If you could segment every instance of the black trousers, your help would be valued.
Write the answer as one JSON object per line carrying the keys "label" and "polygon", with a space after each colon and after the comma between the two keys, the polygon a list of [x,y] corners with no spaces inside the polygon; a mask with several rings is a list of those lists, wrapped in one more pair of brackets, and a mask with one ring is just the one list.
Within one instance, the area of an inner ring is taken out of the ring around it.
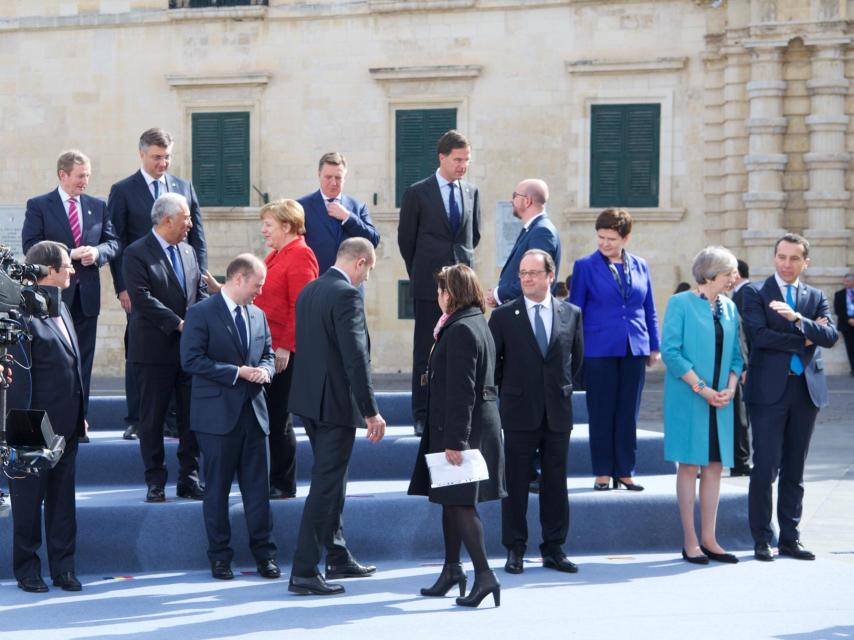
{"label": "black trousers", "polygon": [[139,425],[140,420],[139,411],[139,388],[137,367],[138,365],[127,360],[128,346],[128,339],[129,329],[127,325],[124,334],[125,368],[125,382],[127,413],[125,420],[126,425]]}
{"label": "black trousers", "polygon": [[798,527],[802,513],[802,503],[804,491],[803,472],[818,409],[813,403],[809,394],[804,376],[789,376],[786,391],[778,404],[770,405],[750,404],[749,408],[753,433],[754,463],[749,486],[749,520],[752,536],[757,543],[771,543],[774,534],[771,528],[772,508],[772,485],[779,475],[777,507],[780,540],[791,541],[800,539]]}
{"label": "black trousers", "polygon": [[569,504],[566,485],[568,448],[570,433],[560,433],[549,430],[545,421],[539,428],[531,431],[504,431],[505,464],[507,496],[501,503],[502,525],[502,544],[507,548],[526,548],[528,539],[527,512],[532,459],[538,449],[541,457],[540,506],[539,510],[542,533],[541,552],[559,551],[566,540],[569,527]]}
{"label": "black trousers", "polygon": [[745,470],[750,466],[749,421],[749,417],[746,405],[743,398],[743,386],[739,381],[733,401],[734,421],[733,420],[734,431],[734,469]]}
{"label": "black trousers", "polygon": [[852,376],[854,373],[854,327],[849,326],[845,331],[841,332],[844,340],[847,355]]}
{"label": "black trousers", "polygon": [[88,409],[91,380],[96,342],[98,316],[88,316],[83,311],[78,291],[69,310],[71,315],[80,350],[80,360],[83,390],[83,411],[84,419],[88,414]]}
{"label": "black trousers", "polygon": [[288,399],[295,363],[296,354],[292,351],[286,370],[274,375],[267,389],[267,407],[269,416],[270,484],[289,496],[295,496],[297,485],[296,477],[297,469],[296,465],[297,443],[291,415],[288,411]]}
{"label": "black trousers", "polygon": [[426,373],[430,351],[434,342],[433,331],[442,313],[436,299],[428,300],[414,299],[414,306],[415,316],[413,348],[412,391],[412,411],[414,420],[426,423],[427,417],[427,395],[428,387],[421,384],[421,376]]}
{"label": "black trousers", "polygon": [[355,427],[315,421],[302,417],[314,454],[314,464],[312,470],[310,490],[305,502],[294,555],[292,575],[300,577],[312,577],[318,573],[317,568],[325,548],[327,564],[343,564],[351,558],[343,534],[342,514],[346,492],[348,466],[355,439]]}
{"label": "black trousers", "polygon": [[137,363],[136,367],[140,392],[140,404],[139,443],[145,471],[146,485],[165,485],[167,478],[163,437],[164,425],[172,393],[175,392],[179,443],[178,450],[179,472],[178,483],[187,484],[198,481],[199,450],[195,434],[189,429],[189,410],[191,379],[177,364],[159,364]]}
{"label": "black trousers", "polygon": [[41,576],[41,563],[38,552],[42,542],[42,505],[44,505],[44,525],[47,542],[46,546],[51,578],[57,578],[62,572],[75,571],[74,556],[76,545],[76,531],[75,474],[78,440],[76,436],[67,440],[65,451],[55,467],[38,475],[9,480],[13,522],[13,569],[16,580]]}
{"label": "black trousers", "polygon": [[257,421],[250,400],[244,404],[237,424],[233,430],[224,435],[196,432],[196,437],[202,451],[206,486],[203,507],[204,519],[208,542],[207,556],[211,562],[220,561],[231,562],[234,553],[230,545],[231,530],[229,518],[229,495],[233,480],[236,474],[241,494],[251,551],[257,562],[276,558],[276,547],[272,537],[273,524],[269,500],[269,486],[267,478],[267,438]]}

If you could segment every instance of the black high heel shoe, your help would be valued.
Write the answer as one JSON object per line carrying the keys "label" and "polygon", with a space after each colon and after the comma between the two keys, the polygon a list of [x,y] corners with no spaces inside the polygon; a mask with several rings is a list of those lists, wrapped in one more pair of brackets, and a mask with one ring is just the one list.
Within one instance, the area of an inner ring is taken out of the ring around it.
{"label": "black high heel shoe", "polygon": [[622,487],[630,491],[643,491],[644,487],[643,486],[633,482],[631,483],[627,483],[616,477],[613,477],[613,489],[620,489],[622,485]]}
{"label": "black high heel shoe", "polygon": [[459,585],[460,597],[464,596],[467,582],[466,575],[462,568],[461,563],[444,563],[442,571],[434,584],[428,588],[422,588],[420,591],[421,595],[426,596],[440,597],[446,595],[448,591],[456,585]]}
{"label": "black high heel shoe", "polygon": [[460,606],[473,607],[477,607],[484,598],[491,593],[496,607],[500,607],[500,584],[495,573],[491,569],[475,574],[475,580],[474,585],[468,596],[464,597],[460,597],[456,599],[456,604]]}

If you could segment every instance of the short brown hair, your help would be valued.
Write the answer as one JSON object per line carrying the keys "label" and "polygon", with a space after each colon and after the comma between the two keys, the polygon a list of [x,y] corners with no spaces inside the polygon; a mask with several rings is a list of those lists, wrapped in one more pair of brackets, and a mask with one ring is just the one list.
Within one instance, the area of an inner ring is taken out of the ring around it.
{"label": "short brown hair", "polygon": [[447,313],[451,314],[460,309],[471,306],[477,306],[481,312],[485,312],[485,300],[482,288],[476,274],[469,266],[459,264],[442,268],[435,276],[438,287],[449,295]]}
{"label": "short brown hair", "polygon": [[446,156],[456,149],[467,148],[471,146],[468,140],[460,133],[456,130],[452,129],[442,135],[437,144],[437,153]]}
{"label": "short brown hair", "polygon": [[25,258],[26,265],[41,265],[52,268],[56,271],[61,270],[63,259],[63,255],[68,253],[68,247],[64,244],[59,242],[47,240],[43,240],[31,246],[27,252]]}
{"label": "short brown hair", "polygon": [[779,239],[778,239],[774,246],[775,255],[780,243],[785,241],[793,244],[797,244],[801,246],[803,250],[803,258],[807,258],[809,254],[809,249],[810,245],[807,239],[799,234],[791,233],[787,233]]}
{"label": "short brown hair", "polygon": [[91,163],[88,157],[80,151],[75,149],[71,149],[62,152],[57,159],[57,176],[61,170],[68,175],[73,171],[74,166],[79,164],[82,165],[91,166]]}
{"label": "short brown hair", "polygon": [[322,170],[324,164],[327,164],[337,166],[341,166],[346,172],[347,166],[346,158],[339,152],[330,152],[324,154],[320,159],[318,165],[318,171]]}
{"label": "short brown hair", "polygon": [[595,227],[596,230],[605,229],[616,231],[623,239],[630,234],[632,229],[632,216],[626,209],[620,208],[608,208],[601,212],[596,220]]}
{"label": "short brown hair", "polygon": [[241,274],[245,277],[255,274],[266,274],[266,264],[251,253],[243,253],[235,257],[228,265],[226,271],[226,280],[230,281],[238,275]]}
{"label": "short brown hair", "polygon": [[304,209],[300,203],[291,199],[279,199],[265,205],[261,208],[259,216],[261,220],[268,216],[280,224],[289,224],[292,232],[302,236],[306,233]]}
{"label": "short brown hair", "polygon": [[173,142],[173,138],[170,133],[167,132],[161,128],[151,128],[142,133],[139,140],[139,149],[142,151],[151,146],[156,146],[166,148],[172,147]]}

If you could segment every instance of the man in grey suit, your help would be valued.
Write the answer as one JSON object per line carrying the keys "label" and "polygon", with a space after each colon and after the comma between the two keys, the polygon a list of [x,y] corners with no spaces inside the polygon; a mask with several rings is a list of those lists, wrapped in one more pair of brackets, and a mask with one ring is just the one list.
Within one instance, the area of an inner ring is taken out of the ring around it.
{"label": "man in grey suit", "polygon": [[357,428],[366,428],[369,442],[377,443],[384,437],[385,421],[378,411],[371,383],[369,345],[363,299],[358,286],[367,281],[375,263],[373,244],[363,238],[349,238],[340,244],[335,264],[325,273],[304,287],[296,302],[296,342],[302,352],[311,354],[310,358],[297,359],[289,399],[291,410],[302,418],[314,455],[310,490],[306,499],[295,550],[289,591],[302,595],[333,595],[345,591],[341,585],[329,583],[319,574],[317,566],[326,547],[326,579],[373,575],[376,567],[360,565],[349,552],[344,539],[341,518],[346,490],[347,471]]}
{"label": "man in grey suit", "polygon": [[208,554],[214,579],[231,579],[233,551],[230,545],[229,494],[235,474],[239,483],[252,553],[260,576],[272,579],[280,578],[280,571],[275,559],[276,547],[273,541],[267,468],[267,439],[269,424],[264,388],[274,375],[274,359],[269,328],[264,313],[251,303],[261,291],[266,275],[265,264],[252,254],[241,254],[231,261],[226,270],[226,282],[217,294],[188,309],[185,326],[181,340],[181,361],[184,371],[193,376],[191,399],[191,425],[203,453],[206,487],[204,502],[204,518],[208,541]]}
{"label": "man in grey suit", "polygon": [[411,293],[414,301],[415,321],[413,336],[412,405],[416,434],[422,435],[427,411],[427,383],[422,377],[426,375],[428,356],[433,343],[433,330],[441,314],[437,299],[434,274],[443,267],[456,264],[473,265],[474,249],[479,243],[480,206],[477,188],[462,179],[466,174],[471,156],[471,146],[467,139],[456,130],[447,131],[439,140],[437,147],[439,166],[435,174],[410,186],[404,193],[399,213],[398,243],[410,280]]}

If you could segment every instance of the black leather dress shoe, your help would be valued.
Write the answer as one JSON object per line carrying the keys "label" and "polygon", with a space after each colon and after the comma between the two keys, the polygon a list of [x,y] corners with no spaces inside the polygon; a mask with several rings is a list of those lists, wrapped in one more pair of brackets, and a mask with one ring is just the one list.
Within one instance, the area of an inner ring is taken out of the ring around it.
{"label": "black leather dress shoe", "polygon": [[366,577],[372,575],[376,572],[376,567],[371,565],[362,565],[353,558],[345,564],[334,565],[326,564],[325,579],[333,579],[351,578]]}
{"label": "black leather dress shoe", "polygon": [[82,591],[82,586],[74,573],[70,571],[68,572],[63,572],[53,579],[53,585],[67,591]]}
{"label": "black leather dress shoe", "polygon": [[199,482],[194,482],[189,484],[179,483],[177,486],[177,497],[196,500],[203,500],[205,495],[205,489]]}
{"label": "black leather dress shoe", "polygon": [[543,554],[543,567],[548,568],[567,573],[577,573],[578,569],[577,565],[569,560],[563,552],[551,552],[553,553]]}
{"label": "black leather dress shoe", "polygon": [[148,488],[145,500],[147,502],[153,503],[158,502],[165,502],[165,491],[163,485],[149,485]]}
{"label": "black leather dress shoe", "polygon": [[258,575],[268,579],[277,579],[281,577],[281,572],[279,567],[274,559],[265,559],[267,560],[260,561],[256,563]]}
{"label": "black leather dress shoe", "polygon": [[524,570],[524,549],[520,548],[509,549],[507,560],[504,568],[505,572],[512,574],[521,574]]}
{"label": "black leather dress shoe", "polygon": [[807,550],[806,550],[800,540],[790,541],[781,541],[778,544],[778,551],[780,555],[785,555],[800,560],[815,560],[815,554]]}
{"label": "black leather dress shoe", "polygon": [[50,591],[48,587],[40,576],[34,576],[20,579],[16,582],[18,587],[26,592],[37,593],[42,593]]}
{"label": "black leather dress shoe", "polygon": [[289,591],[298,595],[319,595],[323,596],[336,595],[344,592],[344,588],[342,585],[327,583],[322,576],[317,575],[307,578],[295,576],[291,576],[288,588]]}
{"label": "black leather dress shoe", "polygon": [[128,440],[138,440],[138,426],[134,424],[130,424],[126,429],[123,434],[123,439]]}
{"label": "black leather dress shoe", "polygon": [[288,499],[295,498],[295,494],[290,494],[285,492],[279,488],[271,485],[270,492],[270,499]]}
{"label": "black leather dress shoe", "polygon": [[774,559],[773,553],[770,544],[761,542],[755,544],[754,549],[754,556],[756,560],[767,562],[773,561]]}
{"label": "black leather dress shoe", "polygon": [[749,465],[745,467],[736,467],[730,469],[730,477],[741,477],[750,476],[752,469]]}
{"label": "black leather dress shoe", "polygon": [[230,562],[221,560],[211,562],[211,573],[213,578],[223,580],[229,580],[235,578],[230,565]]}

